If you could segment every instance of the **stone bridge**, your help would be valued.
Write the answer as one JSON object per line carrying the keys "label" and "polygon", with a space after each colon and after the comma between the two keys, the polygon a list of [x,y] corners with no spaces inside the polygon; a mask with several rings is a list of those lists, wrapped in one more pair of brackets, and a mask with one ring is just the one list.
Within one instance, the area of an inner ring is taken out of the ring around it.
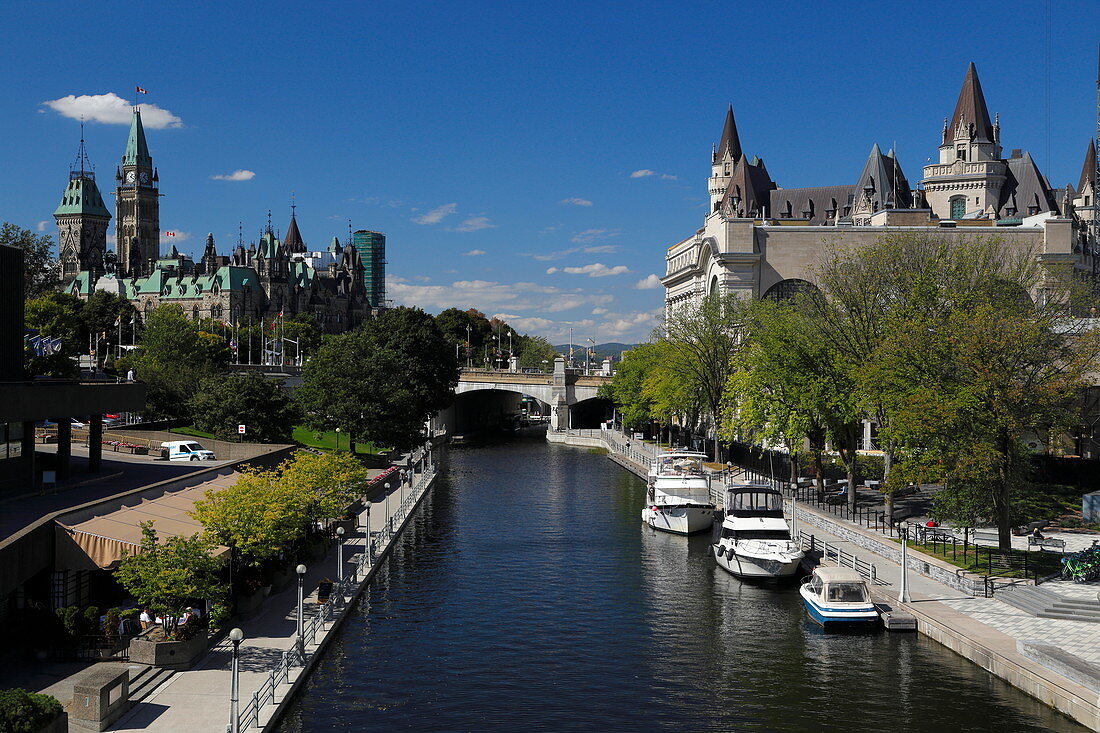
{"label": "stone bridge", "polygon": [[[516,406],[523,395],[534,398],[548,407],[551,429],[571,427],[572,407],[597,398],[600,386],[611,382],[611,376],[604,374],[584,374],[566,368],[564,359],[560,357],[554,360],[554,373],[527,373],[520,371],[496,371],[472,369],[463,369],[456,390],[456,407],[462,400],[462,396],[480,392],[513,397]],[[457,428],[458,424],[457,415],[452,413],[450,425]],[[505,408],[502,402],[498,407],[502,412]]]}

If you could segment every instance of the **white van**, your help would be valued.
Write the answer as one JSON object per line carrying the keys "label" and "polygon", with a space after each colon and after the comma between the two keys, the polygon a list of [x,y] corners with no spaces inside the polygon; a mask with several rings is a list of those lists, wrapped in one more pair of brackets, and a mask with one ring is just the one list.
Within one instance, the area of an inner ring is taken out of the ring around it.
{"label": "white van", "polygon": [[215,460],[216,458],[213,452],[204,448],[198,443],[194,441],[173,441],[161,443],[162,454],[167,451],[167,458],[172,461],[181,461],[188,460],[192,461],[205,460]]}

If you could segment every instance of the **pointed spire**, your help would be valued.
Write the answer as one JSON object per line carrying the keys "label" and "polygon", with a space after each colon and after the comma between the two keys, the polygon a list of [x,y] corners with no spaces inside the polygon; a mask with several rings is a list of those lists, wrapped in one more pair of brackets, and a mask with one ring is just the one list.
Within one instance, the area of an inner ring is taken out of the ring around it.
{"label": "pointed spire", "polygon": [[1087,185],[1095,183],[1097,157],[1095,141],[1090,140],[1086,153],[1079,183],[1077,189],[1077,193],[1081,193]]}
{"label": "pointed spire", "polygon": [[974,138],[991,142],[995,140],[995,135],[975,66],[971,61],[967,71],[952,118],[948,134],[954,134],[961,124],[964,128],[972,129]]}
{"label": "pointed spire", "polygon": [[140,108],[136,107],[133,110],[133,115],[127,143],[122,161],[123,165],[142,165],[151,166],[152,164],[140,115]]}
{"label": "pointed spire", "polygon": [[731,159],[736,162],[742,157],[742,150],[735,122],[731,104],[728,108],[722,134],[717,151],[714,155],[714,160],[720,160],[728,154]]}

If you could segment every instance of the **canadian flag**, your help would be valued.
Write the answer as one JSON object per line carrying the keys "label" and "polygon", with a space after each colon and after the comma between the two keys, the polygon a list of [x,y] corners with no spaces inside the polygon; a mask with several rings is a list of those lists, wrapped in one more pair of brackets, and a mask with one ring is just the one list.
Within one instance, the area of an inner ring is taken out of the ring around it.
{"label": "canadian flag", "polygon": [[139,86],[135,86],[135,89],[136,93],[144,94],[148,94],[147,90]]}
{"label": "canadian flag", "polygon": [[175,237],[176,235],[177,234],[173,231],[167,231],[166,230],[165,235],[169,237]]}

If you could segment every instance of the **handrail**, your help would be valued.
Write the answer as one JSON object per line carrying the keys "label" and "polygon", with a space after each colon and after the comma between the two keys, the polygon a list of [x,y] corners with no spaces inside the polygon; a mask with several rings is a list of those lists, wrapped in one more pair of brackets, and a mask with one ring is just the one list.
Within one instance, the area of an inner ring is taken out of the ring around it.
{"label": "handrail", "polygon": [[859,573],[874,585],[889,585],[889,583],[879,578],[875,564],[861,559],[856,555],[824,540],[818,540],[815,535],[799,530],[797,543],[803,551],[816,551],[820,545],[823,559],[835,561],[839,567],[849,567]]}
{"label": "handrail", "polygon": [[[369,571],[396,535],[395,525],[400,527],[423,495],[435,474],[434,467],[425,465],[416,481],[414,472],[409,472],[410,492],[400,503],[376,537],[367,526],[367,550],[359,554],[354,566],[335,582],[328,602],[321,604],[303,625],[303,640],[315,644],[318,634],[326,631],[326,624],[335,620],[338,613],[346,608],[358,587],[369,581]],[[292,667],[305,667],[318,650],[307,651],[295,642],[290,649],[282,652],[281,660],[268,671],[268,675],[239,713],[239,726],[242,730],[251,727],[260,728],[260,715],[265,706],[275,704],[278,686],[290,683],[290,671]],[[428,452],[419,448],[417,459],[411,462],[415,466]],[[232,720],[226,730],[232,731]]]}

